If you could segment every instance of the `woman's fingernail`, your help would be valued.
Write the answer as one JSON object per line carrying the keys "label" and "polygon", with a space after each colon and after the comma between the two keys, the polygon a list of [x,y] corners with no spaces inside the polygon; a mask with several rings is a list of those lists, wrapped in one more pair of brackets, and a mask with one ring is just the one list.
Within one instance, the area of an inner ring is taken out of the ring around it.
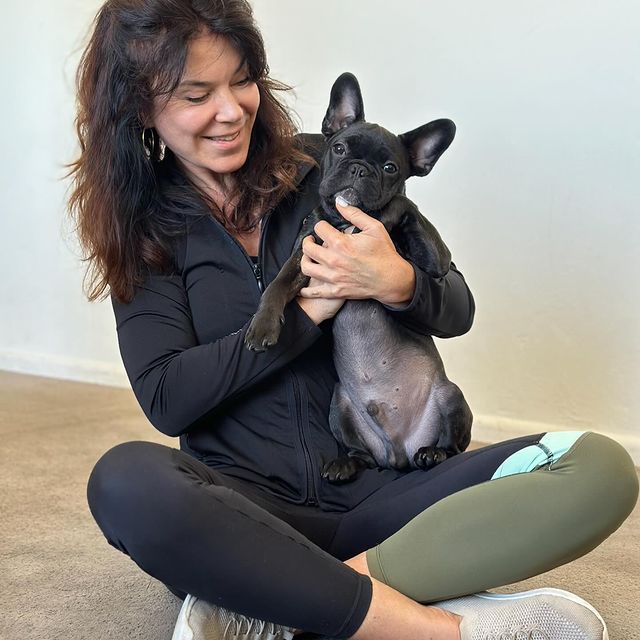
{"label": "woman's fingernail", "polygon": [[345,207],[348,206],[348,202],[341,196],[337,195],[335,201],[337,205]]}

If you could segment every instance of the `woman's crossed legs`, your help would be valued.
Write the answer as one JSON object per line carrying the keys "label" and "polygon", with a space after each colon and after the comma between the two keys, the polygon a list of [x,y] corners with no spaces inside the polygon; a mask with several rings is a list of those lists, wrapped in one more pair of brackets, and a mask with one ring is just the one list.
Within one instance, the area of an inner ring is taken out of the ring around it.
{"label": "woman's crossed legs", "polygon": [[382,488],[350,512],[332,513],[285,503],[210,468],[180,451],[149,443],[133,442],[117,446],[100,459],[89,481],[88,493],[91,510],[110,543],[129,555],[146,572],[178,590],[249,616],[334,637],[385,638],[385,629],[397,639],[404,635],[385,605],[393,601],[399,624],[421,623],[438,638],[456,637],[453,617],[420,605],[517,581],[572,560],[594,548],[623,522],[637,498],[637,478],[628,454],[614,441],[590,432],[576,438],[566,452],[558,446],[555,456],[540,433],[458,455],[430,472],[412,472]]}

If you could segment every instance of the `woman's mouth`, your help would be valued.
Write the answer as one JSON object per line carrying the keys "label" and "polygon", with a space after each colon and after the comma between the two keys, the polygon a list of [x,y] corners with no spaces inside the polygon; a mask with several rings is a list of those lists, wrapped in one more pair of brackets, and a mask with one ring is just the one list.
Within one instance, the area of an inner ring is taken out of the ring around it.
{"label": "woman's mouth", "polygon": [[241,131],[238,131],[233,134],[226,135],[222,136],[203,136],[207,139],[216,142],[231,142],[235,140],[239,135]]}

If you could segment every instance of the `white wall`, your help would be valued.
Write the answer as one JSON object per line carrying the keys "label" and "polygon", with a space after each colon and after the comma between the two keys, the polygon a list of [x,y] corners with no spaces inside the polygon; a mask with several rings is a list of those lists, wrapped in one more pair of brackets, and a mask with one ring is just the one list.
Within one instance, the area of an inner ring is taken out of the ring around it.
{"label": "white wall", "polygon": [[2,147],[0,178],[0,233],[3,249],[0,253],[0,368],[61,377],[126,384],[115,340],[112,314],[108,304],[87,304],[81,293],[82,268],[79,262],[79,251],[64,219],[65,183],[60,179],[66,172],[64,165],[74,158],[76,146],[73,127],[74,75],[84,34],[100,3],[92,0],[52,0],[48,2],[21,2],[11,0],[3,5],[3,16],[0,22],[0,61],[3,84],[0,117]]}
{"label": "white wall", "polygon": [[[526,432],[565,428],[590,428],[615,435],[640,458],[640,343],[638,290],[640,231],[640,75],[639,5],[633,0],[593,3],[572,0],[517,3],[506,0],[449,3],[421,0],[308,0],[253,0],[270,54],[272,75],[297,87],[295,106],[307,131],[318,131],[332,82],[344,69],[356,73],[361,83],[368,118],[400,133],[437,117],[451,117],[458,125],[458,137],[429,178],[409,182],[409,193],[441,232],[476,296],[476,325],[467,336],[438,342],[450,377],[461,385],[476,416],[476,437],[493,439]],[[0,368],[125,385],[109,303],[88,305],[82,298],[77,251],[63,224],[64,201],[63,164],[73,158],[73,72],[86,26],[100,3],[93,0],[57,0],[46,3],[9,3],[0,28],[5,96],[0,104],[3,147],[0,187],[2,192],[0,280]]]}

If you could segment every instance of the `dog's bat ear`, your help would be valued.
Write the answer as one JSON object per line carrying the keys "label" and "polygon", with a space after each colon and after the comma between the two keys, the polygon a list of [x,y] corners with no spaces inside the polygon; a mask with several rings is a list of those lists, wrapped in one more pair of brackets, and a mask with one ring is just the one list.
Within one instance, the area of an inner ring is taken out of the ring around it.
{"label": "dog's bat ear", "polygon": [[424,176],[430,172],[437,161],[454,139],[456,130],[455,124],[450,119],[437,119],[398,137],[407,149],[411,165],[411,175]]}
{"label": "dog's bat ear", "polygon": [[347,72],[338,77],[331,90],[329,106],[322,123],[322,133],[328,138],[341,129],[355,122],[364,120],[364,110],[362,97],[358,81],[354,75]]}

